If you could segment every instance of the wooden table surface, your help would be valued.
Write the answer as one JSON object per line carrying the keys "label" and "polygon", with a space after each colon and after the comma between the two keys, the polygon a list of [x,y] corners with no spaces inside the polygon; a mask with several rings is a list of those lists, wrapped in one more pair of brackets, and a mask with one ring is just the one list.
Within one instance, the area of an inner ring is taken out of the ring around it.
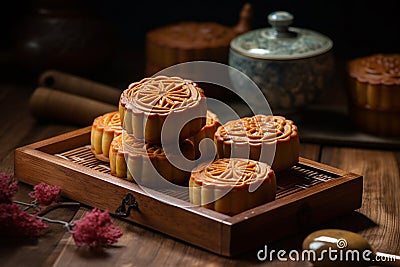
{"label": "wooden table surface", "polygon": [[[216,255],[183,242],[133,223],[115,219],[114,222],[123,230],[123,236],[115,246],[109,247],[101,251],[78,248],[70,235],[59,225],[51,224],[39,238],[22,240],[0,238],[0,266],[194,266],[251,266],[255,265],[270,266],[311,266],[308,262],[283,261],[264,262],[257,260],[257,253],[260,248],[234,258],[229,258]],[[301,143],[301,156],[364,176],[363,203],[360,209],[321,226],[318,228],[339,228],[354,231],[362,235],[379,251],[396,254],[400,254],[400,172],[400,150],[370,149],[350,146],[342,147],[319,144]],[[71,125],[38,123],[31,115],[28,108],[28,101],[33,89],[26,85],[17,85],[10,83],[0,84],[0,125],[0,172],[12,173],[14,168],[13,154],[15,148],[79,128]],[[300,233],[267,245],[272,249],[293,249],[300,250],[303,235]],[[78,208],[70,208],[54,211],[53,216],[62,220],[79,219],[91,208],[82,206]],[[32,190],[31,186],[19,182],[19,190],[15,199],[29,201],[28,193]]]}

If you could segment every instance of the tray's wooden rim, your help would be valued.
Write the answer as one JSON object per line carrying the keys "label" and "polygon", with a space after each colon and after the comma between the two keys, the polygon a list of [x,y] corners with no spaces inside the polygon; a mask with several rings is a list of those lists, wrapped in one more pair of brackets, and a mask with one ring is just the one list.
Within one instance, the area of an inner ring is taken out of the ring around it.
{"label": "tray's wooden rim", "polygon": [[[97,178],[107,182],[121,187],[138,194],[147,195],[139,185],[120,178],[101,172],[95,171],[88,167],[82,166],[54,155],[63,151],[75,148],[78,146],[82,146],[82,139],[86,135],[90,134],[91,127],[86,127],[66,133],[33,143],[16,149],[15,154],[19,155],[20,153],[34,157],[43,159],[54,164],[78,171]],[[225,220],[231,216],[226,215],[201,207],[191,204],[187,202],[168,195],[163,195],[162,197],[171,200],[169,204],[181,207],[195,213],[200,213],[206,216],[219,221]],[[161,195],[162,193],[149,189],[146,189],[153,195]],[[59,152],[50,152],[50,150]],[[67,194],[66,197],[70,197]]]}
{"label": "tray's wooden rim", "polygon": [[[93,170],[87,167],[81,166],[74,163],[55,156],[53,155],[66,150],[76,148],[77,144],[81,147],[82,140],[85,136],[90,134],[91,126],[79,129],[33,143],[16,149],[16,153],[21,152],[32,155],[32,156],[41,157],[56,164],[70,168],[83,168],[91,173]],[[300,158],[299,162],[304,165],[337,175],[343,179],[334,179],[325,183],[321,183],[309,188],[305,189],[311,193],[317,192],[324,189],[354,178],[359,176],[359,175],[308,159],[301,157]],[[95,171],[97,178],[104,180],[140,194],[146,194],[140,187],[135,184],[120,178],[115,177],[111,175]],[[199,207],[167,195],[164,197],[171,199],[171,204],[175,204],[188,207],[191,211],[195,210],[196,212],[205,213],[206,216],[210,216],[210,210],[205,208]],[[232,223],[237,222],[241,215],[229,216],[217,212],[211,211],[213,217],[221,218],[227,222]],[[291,195],[280,198],[279,201],[285,204],[295,197],[297,197],[297,194],[302,195],[305,193],[297,192]],[[272,201],[254,209],[260,209],[260,212],[269,210],[271,206],[274,206],[276,202]],[[243,213],[243,215],[248,218],[258,213],[252,209]],[[155,195],[162,194],[151,190],[150,190]],[[194,209],[196,207],[199,209]]]}
{"label": "tray's wooden rim", "polygon": [[[221,248],[210,248],[206,246],[205,248],[223,255],[231,256],[235,253],[229,245],[234,226],[240,227],[253,219],[262,218],[268,212],[292,205],[296,202],[303,202],[307,199],[311,198],[326,190],[330,190],[337,186],[350,186],[350,181],[352,184],[361,183],[362,189],[362,176],[304,158],[300,158],[300,163],[327,172],[337,175],[341,179],[333,179],[327,182],[318,184],[311,187],[257,207],[246,211],[234,216],[229,216],[204,208],[192,205],[185,201],[174,198],[175,197],[165,196],[171,200],[164,204],[181,210],[199,218],[203,218],[221,227],[221,234],[220,239],[215,246]],[[43,162],[48,162],[63,169],[65,168],[71,171],[98,179],[102,182],[131,191],[145,199],[150,197],[139,187],[135,184],[108,174],[99,172],[55,156],[54,154],[59,153],[88,144],[91,126],[56,136],[15,149],[15,153],[16,165],[15,163],[16,176],[18,179],[18,164],[22,161],[28,158],[32,160],[40,159]],[[45,177],[41,180],[34,178],[30,178],[26,175],[20,180],[33,185],[39,182],[48,182]],[[358,203],[353,203],[353,209],[361,207],[361,198]],[[67,192],[65,196],[74,199],[73,195]],[[163,232],[163,229],[150,226],[150,227]],[[137,223],[136,218],[128,217]],[[93,203],[84,203],[94,207]],[[204,243],[199,245],[204,247]],[[138,223],[143,224],[140,220]]]}

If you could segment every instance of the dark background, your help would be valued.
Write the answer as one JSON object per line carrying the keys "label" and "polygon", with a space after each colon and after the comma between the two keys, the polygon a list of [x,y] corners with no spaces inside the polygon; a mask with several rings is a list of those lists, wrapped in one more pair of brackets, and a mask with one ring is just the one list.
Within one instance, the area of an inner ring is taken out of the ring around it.
{"label": "dark background", "polygon": [[[102,0],[98,1],[50,0],[30,1],[9,1],[7,5],[2,3],[0,18],[1,41],[0,48],[1,64],[3,79],[13,79],[17,76],[22,80],[36,75],[51,64],[46,57],[46,53],[53,53],[51,49],[41,48],[41,55],[36,57],[22,53],[18,48],[32,36],[32,27],[40,35],[47,34],[33,23],[39,17],[57,16],[65,18],[79,17],[84,25],[86,19],[95,17],[103,23],[93,31],[95,41],[84,44],[87,50],[76,59],[70,56],[71,62],[77,63],[64,68],[70,72],[80,74],[102,81],[112,83],[123,82],[127,79],[143,76],[145,35],[147,31],[168,24],[184,21],[211,21],[230,26],[237,24],[239,12],[245,2],[251,3],[254,10],[253,28],[267,28],[267,14],[277,10],[285,10],[290,12],[296,17],[292,26],[311,29],[329,36],[334,42],[334,55],[342,61],[374,53],[400,53],[400,30],[398,0],[365,1],[359,0],[340,0],[336,1],[316,0],[222,1],[164,1],[160,2],[150,1],[120,1]],[[104,57],[94,66],[90,66],[90,62],[94,63],[100,56]],[[73,26],[76,31],[83,31],[84,26]],[[37,13],[38,10],[50,10],[50,13]],[[68,41],[70,37],[57,36],[63,40]],[[28,39],[25,32],[29,32]],[[93,33],[86,33],[87,37]]]}

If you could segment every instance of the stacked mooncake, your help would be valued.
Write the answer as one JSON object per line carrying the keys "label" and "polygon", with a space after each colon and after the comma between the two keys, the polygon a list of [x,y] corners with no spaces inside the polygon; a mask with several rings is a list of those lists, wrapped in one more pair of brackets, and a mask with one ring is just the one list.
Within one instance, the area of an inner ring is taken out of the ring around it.
{"label": "stacked mooncake", "polygon": [[[120,95],[119,111],[100,116],[94,120],[92,127],[92,150],[98,159],[110,162],[111,174],[147,187],[156,188],[167,183],[188,187],[190,202],[229,215],[234,215],[275,199],[277,187],[275,174],[289,169],[299,161],[299,140],[297,127],[292,121],[280,116],[256,115],[226,122],[222,126],[217,115],[207,109],[206,99],[202,89],[194,82],[177,77],[156,76],[133,83]],[[206,163],[197,161],[204,151],[200,143],[206,138],[213,140],[215,154]]]}
{"label": "stacked mooncake", "polygon": [[[114,120],[113,124],[118,124],[124,134],[115,135],[115,138],[107,138],[109,144],[106,156],[97,158],[110,162],[111,175],[131,180],[146,186],[156,186],[156,180],[149,177],[160,176],[169,182],[180,185],[187,185],[194,160],[200,157],[199,145],[203,139],[208,138],[212,140],[215,132],[220,124],[217,116],[207,109],[205,97],[202,89],[194,82],[177,77],[158,76],[153,78],[146,78],[129,86],[121,95],[119,105],[118,120]],[[94,120],[92,128],[92,136],[98,135],[94,125],[103,120],[104,115]],[[187,165],[180,169],[176,162]],[[93,146],[96,142],[92,137]],[[169,147],[168,152],[163,148]]]}

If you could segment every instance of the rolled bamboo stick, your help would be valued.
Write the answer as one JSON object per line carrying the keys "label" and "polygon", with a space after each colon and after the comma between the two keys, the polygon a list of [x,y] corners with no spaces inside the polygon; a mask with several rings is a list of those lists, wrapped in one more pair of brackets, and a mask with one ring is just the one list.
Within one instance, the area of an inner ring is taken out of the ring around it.
{"label": "rolled bamboo stick", "polygon": [[31,96],[29,105],[32,115],[39,120],[48,121],[52,121],[62,123],[68,123],[83,126],[87,126],[91,124],[96,117],[105,113],[118,110],[117,105],[113,105],[85,97],[44,87],[38,87]]}
{"label": "rolled bamboo stick", "polygon": [[96,100],[113,105],[117,105],[119,100],[120,95],[122,91],[116,88],[97,82],[84,78],[73,75],[56,70],[48,70],[39,75],[39,86],[44,87],[51,88],[73,94],[85,97]]}

